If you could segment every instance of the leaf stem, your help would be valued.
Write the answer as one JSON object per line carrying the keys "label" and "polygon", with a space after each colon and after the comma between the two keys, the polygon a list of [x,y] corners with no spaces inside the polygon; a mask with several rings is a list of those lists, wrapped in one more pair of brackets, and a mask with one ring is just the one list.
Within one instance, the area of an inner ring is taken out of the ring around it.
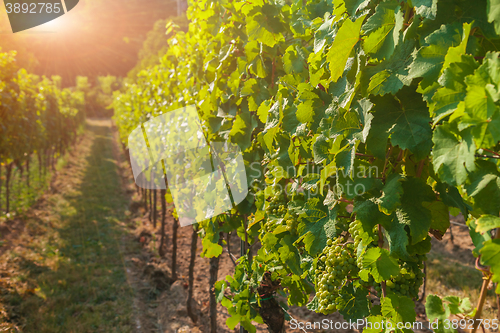
{"label": "leaf stem", "polygon": [[476,154],[475,157],[484,158],[500,159],[500,156],[496,156],[484,155]]}
{"label": "leaf stem", "polygon": [[499,157],[500,157],[500,153],[493,151],[489,149],[483,148],[483,150],[488,152]]}
{"label": "leaf stem", "polygon": [[392,146],[390,146],[387,152],[385,159],[385,161],[382,173],[382,180],[384,184],[385,182],[387,168],[388,160],[389,159],[392,148]]}
{"label": "leaf stem", "polygon": [[416,175],[417,178],[420,178],[422,173],[425,161],[424,159],[420,161],[418,167]]}
{"label": "leaf stem", "polygon": [[[383,248],[384,243],[382,230],[382,226],[380,223],[378,226],[378,237],[379,235],[378,244],[379,248]],[[382,281],[381,284],[382,290],[382,294],[384,298],[387,296],[386,283],[386,281]]]}

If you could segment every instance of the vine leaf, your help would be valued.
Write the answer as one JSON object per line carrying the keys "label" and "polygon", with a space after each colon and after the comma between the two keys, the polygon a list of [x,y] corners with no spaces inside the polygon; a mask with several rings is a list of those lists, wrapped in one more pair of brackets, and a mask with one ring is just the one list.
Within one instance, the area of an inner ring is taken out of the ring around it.
{"label": "vine leaf", "polygon": [[327,59],[331,73],[331,81],[336,82],[341,77],[350,54],[354,47],[358,42],[360,38],[360,31],[362,23],[367,15],[359,17],[354,23],[349,18],[345,21],[339,30],[327,55]]}
{"label": "vine leaf", "polygon": [[[440,29],[435,31],[425,38],[425,42],[427,46],[420,48],[416,54],[413,62],[410,66],[410,71],[409,75],[413,78],[423,77],[423,80],[419,83],[423,93],[429,93],[428,89],[432,89],[440,75],[444,65],[446,56],[450,47],[459,45],[462,39],[459,30],[461,30],[458,23],[453,25],[442,25]],[[428,98],[432,97],[432,93],[429,97]]]}
{"label": "vine leaf", "polygon": [[370,270],[370,274],[373,276],[375,281],[379,283],[390,278],[399,274],[399,266],[397,262],[394,258],[389,255],[389,251],[378,247],[368,249],[363,257],[363,266]]}
{"label": "vine leaf", "polygon": [[[420,95],[411,90],[409,87],[404,87],[398,94],[398,100],[391,96],[373,98],[375,106],[374,119],[372,120],[369,138],[370,143],[369,148],[378,157],[384,158],[386,141],[389,136],[393,145],[398,146],[402,149],[408,149],[416,155],[417,161],[428,155],[432,146],[431,140],[432,134],[430,123],[430,118],[427,106],[422,100]],[[384,145],[383,149],[378,145]]]}
{"label": "vine leaf", "polygon": [[254,116],[249,112],[243,112],[237,115],[232,128],[229,135],[232,137],[232,141],[238,145],[243,152],[252,145],[251,139],[253,131],[258,125],[258,123]]}
{"label": "vine leaf", "polygon": [[500,35],[500,0],[489,0],[487,1],[488,5],[487,10],[488,18],[488,22],[490,22],[494,23],[495,29],[498,35],[499,33]]}
{"label": "vine leaf", "polygon": [[500,94],[498,90],[500,86],[500,61],[498,54],[488,53],[485,58],[483,63],[473,74],[464,78],[467,85],[467,93],[465,99],[465,109],[466,115],[462,117],[459,129],[462,130],[471,126],[475,142],[478,148],[482,147],[487,148],[495,146],[500,140],[500,112],[495,103],[500,99]]}
{"label": "vine leaf", "polygon": [[434,117],[434,125],[457,110],[460,104],[464,108],[465,106],[463,101],[466,95],[466,88],[465,77],[473,74],[478,65],[472,56],[468,55],[461,55],[461,61],[452,63],[443,72],[438,82],[443,86],[438,89],[432,98],[432,102],[430,105],[430,110]]}
{"label": "vine leaf", "polygon": [[382,313],[385,317],[391,318],[395,322],[414,322],[416,317],[415,306],[414,302],[410,298],[406,296],[399,296],[390,292],[387,296],[381,299]]}
{"label": "vine leaf", "polygon": [[300,46],[296,45],[292,45],[287,48],[283,57],[283,64],[284,69],[287,74],[297,74],[302,73],[305,69],[305,62],[306,58],[304,50]]}
{"label": "vine leaf", "polygon": [[436,18],[437,10],[437,0],[413,0],[412,4],[415,8],[416,14],[417,14],[423,17],[433,20]]}
{"label": "vine leaf", "polygon": [[306,251],[313,256],[321,253],[326,246],[327,240],[336,236],[335,220],[336,216],[336,209],[328,210],[328,208],[322,204],[318,198],[313,198],[308,200],[301,215],[302,220],[297,230],[301,236],[295,241],[294,245],[296,245],[301,241],[304,243]]}
{"label": "vine leaf", "polygon": [[400,30],[402,29],[404,21],[403,13],[397,1],[390,1],[382,2],[377,5],[375,13],[371,16],[363,26],[363,30],[369,35],[364,40],[363,47],[366,53],[377,59],[388,59],[394,51],[400,40]]}
{"label": "vine leaf", "polygon": [[345,320],[355,320],[366,317],[370,314],[369,304],[367,296],[368,296],[368,290],[364,288],[354,288],[353,283],[349,283],[342,288],[340,292],[340,300],[337,305],[339,312]]}
{"label": "vine leaf", "polygon": [[500,282],[500,239],[494,239],[485,242],[483,247],[480,251],[481,255],[481,262],[483,265],[490,266],[490,270],[493,274],[493,282]]}
{"label": "vine leaf", "polygon": [[500,217],[491,215],[484,215],[477,219],[476,222],[476,226],[475,231],[479,233],[483,234],[491,230],[496,228],[500,228]]}
{"label": "vine leaf", "polygon": [[355,15],[357,11],[361,10],[366,7],[369,3],[371,1],[367,0],[346,0],[345,2],[345,6],[347,11],[350,16],[354,16]]}
{"label": "vine leaf", "polygon": [[408,86],[412,83],[412,78],[409,74],[408,66],[412,63],[413,59],[412,55],[415,43],[412,39],[403,43],[397,45],[391,57],[387,60],[375,66],[367,72],[369,74],[374,73],[370,80],[368,87],[368,92],[375,95],[395,94],[404,86]]}
{"label": "vine leaf", "polygon": [[423,205],[426,208],[431,211],[431,228],[440,231],[443,235],[447,231],[450,225],[450,218],[448,206],[441,201],[434,201],[432,202],[424,202]]}
{"label": "vine leaf", "polygon": [[297,275],[302,275],[302,270],[300,267],[300,257],[297,249],[293,245],[293,241],[291,235],[286,235],[280,242],[281,246],[278,250],[280,258],[283,263],[286,263],[293,273]]}
{"label": "vine leaf", "polygon": [[484,213],[497,216],[500,209],[500,173],[497,169],[497,167],[494,163],[486,161],[476,161],[477,170],[469,175],[470,183],[465,186],[465,187],[469,195],[474,198],[474,204],[475,208],[479,209]]}
{"label": "vine leaf", "polygon": [[403,193],[403,187],[401,183],[403,177],[398,174],[393,174],[388,178],[384,187],[382,191],[383,193],[381,197],[377,201],[380,211],[388,215],[392,214],[393,211],[401,204],[400,199]]}
{"label": "vine leaf", "polygon": [[460,137],[457,129],[453,128],[451,124],[447,123],[436,127],[432,140],[434,142],[433,155],[433,164],[434,170],[439,176],[441,180],[446,182],[451,185],[463,185],[467,177],[468,171],[475,171],[475,145],[470,135],[463,138]]}
{"label": "vine leaf", "polygon": [[469,234],[473,243],[475,247],[473,251],[474,256],[478,257],[480,255],[480,251],[483,247],[486,242],[492,239],[489,233],[482,234],[477,232],[476,231],[476,220],[471,220],[469,223]]}
{"label": "vine leaf", "polygon": [[430,322],[436,321],[436,319],[440,320],[444,320],[448,318],[451,314],[450,308],[444,308],[442,300],[439,296],[433,295],[429,295],[426,299],[425,309]]}
{"label": "vine leaf", "polygon": [[[270,47],[274,47],[279,41],[284,41],[284,37],[282,33],[284,28],[279,19],[279,16],[276,9],[269,5],[264,5],[260,14],[260,12],[252,16],[247,18],[247,23],[246,27],[248,36],[250,40],[256,40]],[[264,7],[274,9],[270,12],[265,12]]]}

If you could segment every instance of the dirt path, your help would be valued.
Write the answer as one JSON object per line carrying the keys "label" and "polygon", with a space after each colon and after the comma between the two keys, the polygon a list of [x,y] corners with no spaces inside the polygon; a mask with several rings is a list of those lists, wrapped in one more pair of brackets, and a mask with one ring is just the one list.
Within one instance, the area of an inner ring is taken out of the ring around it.
{"label": "dirt path", "polygon": [[134,274],[135,266],[130,263],[132,254],[140,252],[140,247],[131,234],[125,223],[129,200],[119,175],[110,121],[88,121],[86,134],[76,148],[65,157],[67,163],[55,176],[52,187],[26,215],[21,218],[24,224],[9,235],[14,242],[6,242],[0,257],[0,331],[9,332],[151,332],[155,320],[147,315],[138,295],[143,286]]}

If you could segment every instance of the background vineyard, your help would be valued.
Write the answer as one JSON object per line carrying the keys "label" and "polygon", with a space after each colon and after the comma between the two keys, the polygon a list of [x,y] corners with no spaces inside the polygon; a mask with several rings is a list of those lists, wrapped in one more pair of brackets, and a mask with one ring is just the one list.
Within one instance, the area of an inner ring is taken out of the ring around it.
{"label": "background vineyard", "polygon": [[83,92],[69,88],[61,88],[61,78],[56,76],[49,78],[37,76],[17,67],[15,52],[0,53],[0,117],[1,126],[0,131],[0,178],[2,182],[0,186],[0,212],[9,214],[12,209],[15,211],[27,208],[47,187],[47,175],[50,171],[55,169],[57,159],[76,141],[78,132],[84,120],[85,101]]}

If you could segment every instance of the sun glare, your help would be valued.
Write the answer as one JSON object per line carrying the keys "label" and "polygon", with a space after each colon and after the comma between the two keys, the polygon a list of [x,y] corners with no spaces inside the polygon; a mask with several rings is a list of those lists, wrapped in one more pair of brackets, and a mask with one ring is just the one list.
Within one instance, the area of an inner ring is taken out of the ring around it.
{"label": "sun glare", "polygon": [[68,13],[55,19],[30,29],[26,30],[26,33],[32,32],[39,33],[58,33],[65,32],[69,29],[72,24],[72,20],[76,19],[76,15],[70,15],[73,13]]}

